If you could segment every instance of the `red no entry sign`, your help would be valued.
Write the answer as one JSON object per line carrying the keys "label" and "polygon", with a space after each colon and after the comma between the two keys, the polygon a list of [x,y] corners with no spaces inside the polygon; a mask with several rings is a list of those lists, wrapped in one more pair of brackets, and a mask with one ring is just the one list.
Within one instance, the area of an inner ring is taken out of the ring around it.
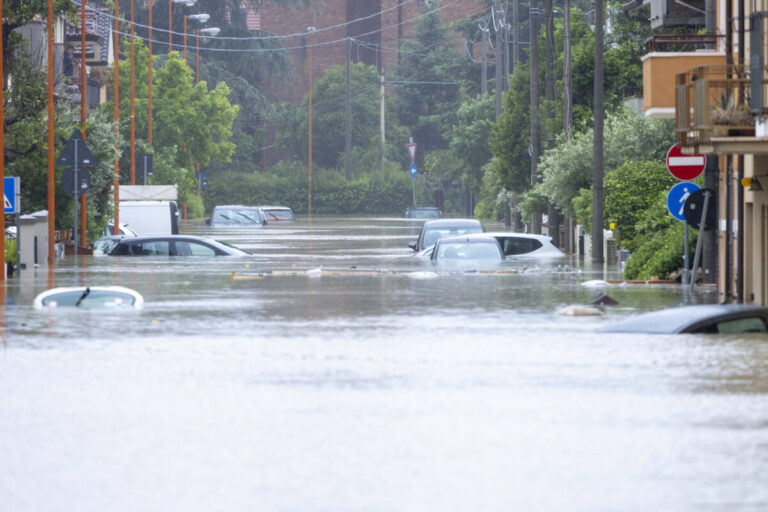
{"label": "red no entry sign", "polygon": [[687,181],[695,179],[704,171],[706,164],[706,159],[704,155],[691,155],[683,154],[679,145],[675,144],[669,149],[666,159],[666,164],[669,171],[675,178],[683,181]]}

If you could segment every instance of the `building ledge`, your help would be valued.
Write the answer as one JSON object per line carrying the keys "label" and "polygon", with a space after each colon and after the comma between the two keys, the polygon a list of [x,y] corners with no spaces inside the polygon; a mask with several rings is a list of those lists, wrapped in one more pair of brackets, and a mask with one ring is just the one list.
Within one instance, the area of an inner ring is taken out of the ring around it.
{"label": "building ledge", "polygon": [[649,108],[644,110],[644,114],[646,118],[663,119],[671,119],[675,118],[675,107],[655,107],[653,108]]}
{"label": "building ledge", "polygon": [[719,155],[734,154],[768,154],[768,136],[756,137],[734,136],[727,136],[723,137],[711,137],[707,143],[696,144],[682,148],[683,154],[715,154]]}

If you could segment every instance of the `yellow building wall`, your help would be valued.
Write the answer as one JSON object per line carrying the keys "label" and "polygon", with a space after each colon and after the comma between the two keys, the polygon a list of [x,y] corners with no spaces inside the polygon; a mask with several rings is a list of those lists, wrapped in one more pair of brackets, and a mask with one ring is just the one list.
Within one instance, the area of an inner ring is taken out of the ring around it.
{"label": "yellow building wall", "polygon": [[[647,54],[642,58],[643,72],[643,93],[644,109],[648,115],[655,117],[674,117],[675,99],[675,74],[689,70],[699,66],[725,66],[725,55],[713,52],[673,52],[667,53],[655,52]],[[658,112],[658,109],[663,109],[667,112]]]}

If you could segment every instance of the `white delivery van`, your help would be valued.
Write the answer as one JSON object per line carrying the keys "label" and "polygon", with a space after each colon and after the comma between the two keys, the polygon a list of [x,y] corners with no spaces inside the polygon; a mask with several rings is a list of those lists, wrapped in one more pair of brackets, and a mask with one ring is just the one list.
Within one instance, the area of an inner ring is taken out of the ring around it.
{"label": "white delivery van", "polygon": [[140,236],[179,234],[179,211],[175,201],[161,201],[142,200],[138,201],[119,201],[119,222],[126,224]]}

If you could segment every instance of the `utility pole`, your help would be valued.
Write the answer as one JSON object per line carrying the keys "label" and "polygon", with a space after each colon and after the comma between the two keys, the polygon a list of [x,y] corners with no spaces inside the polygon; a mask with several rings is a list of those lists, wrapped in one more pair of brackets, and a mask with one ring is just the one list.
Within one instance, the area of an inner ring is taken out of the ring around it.
{"label": "utility pole", "polygon": [[351,50],[352,40],[348,38],[347,43],[346,73],[345,78],[346,93],[345,96],[345,175],[346,180],[351,180],[351,129],[351,97],[350,84]]}
{"label": "utility pole", "polygon": [[[555,114],[554,110],[555,94],[554,55],[554,33],[553,10],[553,0],[545,0],[545,77],[546,113],[548,122],[547,133],[546,146],[548,150],[554,148],[554,124]],[[547,204],[548,228],[548,234],[552,239],[552,243],[557,246],[560,247],[559,226],[559,215],[555,205],[548,197]]]}
{"label": "utility pole", "polygon": [[385,108],[386,104],[385,87],[385,78],[383,72],[380,76],[380,160],[382,169],[386,161],[385,146]]}
{"label": "utility pole", "polygon": [[[529,153],[531,160],[531,189],[538,182],[537,167],[539,158],[540,144],[540,138],[538,114],[539,109],[538,58],[538,32],[537,9],[533,0],[529,9],[530,25],[530,104],[531,126],[531,139],[529,149]],[[541,211],[533,210],[531,213],[532,218],[531,223],[531,231],[535,234],[541,234]]]}
{"label": "utility pole", "polygon": [[592,237],[592,261],[599,264],[603,264],[603,226],[604,204],[603,184],[604,170],[603,139],[604,117],[604,82],[603,65],[604,33],[603,29],[604,7],[603,0],[595,0],[594,7],[596,25],[595,30],[594,89],[594,135],[593,158],[593,214]]}
{"label": "utility pole", "polygon": [[[503,29],[502,19],[498,19],[498,21],[495,16],[493,18],[495,34],[495,97],[496,119],[500,118],[502,111],[502,93],[503,89],[502,80],[502,69],[504,58],[503,46],[502,42],[501,33]],[[495,4],[492,8],[495,14],[496,12]]]}
{"label": "utility pole", "polygon": [[520,44],[519,39],[519,0],[513,0],[512,24],[513,38],[512,61],[512,70],[515,70],[519,62],[519,48]]}
{"label": "utility pole", "polygon": [[482,35],[482,42],[481,46],[482,50],[482,64],[481,87],[481,92],[484,96],[487,92],[487,37],[488,29],[484,16],[481,20],[480,28]]}
{"label": "utility pole", "polygon": [[[564,89],[563,93],[564,103],[564,129],[566,137],[569,141],[572,137],[572,104],[571,83],[572,79],[571,62],[571,33],[570,0],[563,0],[564,4]],[[572,216],[567,211],[564,220],[564,246],[567,254],[573,254],[574,250],[573,241],[573,227]]]}

